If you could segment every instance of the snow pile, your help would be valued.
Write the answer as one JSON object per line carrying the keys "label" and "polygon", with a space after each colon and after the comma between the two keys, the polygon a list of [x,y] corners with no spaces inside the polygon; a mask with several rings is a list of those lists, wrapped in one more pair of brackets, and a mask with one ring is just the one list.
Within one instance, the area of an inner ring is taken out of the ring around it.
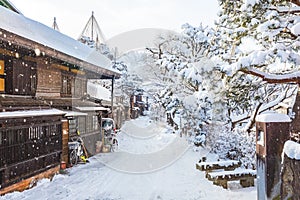
{"label": "snow pile", "polygon": [[217,177],[222,176],[222,178],[225,178],[227,176],[235,176],[246,175],[248,174],[253,176],[256,175],[256,170],[246,169],[238,168],[232,171],[227,171],[211,172],[210,171],[209,176],[213,178],[213,177]]}
{"label": "snow pile", "polygon": [[89,95],[94,98],[101,100],[110,101],[111,99],[111,92],[106,88],[96,83],[96,82],[94,83],[89,80],[87,83],[87,91],[88,95]]}
{"label": "snow pile", "polygon": [[291,120],[289,116],[285,114],[279,113],[277,113],[273,111],[270,111],[266,112],[257,116],[256,119],[257,122],[291,122]]}
{"label": "snow pile", "polygon": [[293,159],[300,160],[300,144],[290,140],[285,142],[283,151],[289,158]]}
{"label": "snow pile", "polygon": [[208,167],[212,168],[215,164],[216,165],[224,167],[227,167],[235,165],[238,165],[239,163],[239,161],[233,160],[225,160],[221,161],[217,161],[201,162],[196,164],[199,166],[203,166],[205,170]]}

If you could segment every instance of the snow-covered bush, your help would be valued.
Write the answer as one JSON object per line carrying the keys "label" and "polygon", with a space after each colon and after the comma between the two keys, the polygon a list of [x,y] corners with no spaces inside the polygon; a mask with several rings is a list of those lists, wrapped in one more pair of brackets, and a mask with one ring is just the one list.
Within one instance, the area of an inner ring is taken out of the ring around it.
{"label": "snow-covered bush", "polygon": [[203,147],[205,145],[206,141],[206,132],[200,132],[200,134],[196,135],[194,139],[194,145],[198,147],[201,146]]}
{"label": "snow-covered bush", "polygon": [[219,125],[209,126],[208,132],[209,132],[206,139],[206,143],[211,152],[218,154],[221,159],[229,159],[238,160],[242,162],[242,167],[249,168],[256,168],[255,155],[256,150],[255,149],[255,133],[248,133],[242,130],[238,129],[231,131],[229,127],[225,127]]}

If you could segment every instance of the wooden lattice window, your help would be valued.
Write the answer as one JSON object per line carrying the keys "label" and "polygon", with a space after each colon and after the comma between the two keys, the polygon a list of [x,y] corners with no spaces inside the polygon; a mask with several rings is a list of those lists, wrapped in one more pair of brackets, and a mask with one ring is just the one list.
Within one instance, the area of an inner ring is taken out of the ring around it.
{"label": "wooden lattice window", "polygon": [[94,115],[93,117],[92,115],[92,122],[93,130],[98,130],[99,129],[99,125],[98,116]]}
{"label": "wooden lattice window", "polygon": [[86,132],[86,117],[80,117],[82,116],[78,117],[78,129],[80,132],[80,134],[85,134]]}
{"label": "wooden lattice window", "polygon": [[72,94],[74,90],[74,78],[72,76],[65,74],[62,75],[62,79],[61,94],[64,96],[72,96]]}

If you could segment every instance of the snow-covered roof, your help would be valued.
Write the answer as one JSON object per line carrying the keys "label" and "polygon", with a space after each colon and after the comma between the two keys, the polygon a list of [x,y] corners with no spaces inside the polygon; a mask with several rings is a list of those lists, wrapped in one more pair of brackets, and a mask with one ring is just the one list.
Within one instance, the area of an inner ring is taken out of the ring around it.
{"label": "snow-covered roof", "polygon": [[300,160],[300,144],[290,140],[289,140],[285,142],[283,151],[289,158],[293,159]]}
{"label": "snow-covered roof", "polygon": [[64,111],[66,112],[65,117],[69,117],[80,116],[87,116],[87,113],[78,112],[74,111]]}
{"label": "snow-covered roof", "polygon": [[266,112],[257,116],[256,119],[257,122],[291,122],[291,120],[289,116],[285,114],[279,113],[277,113],[273,111],[270,111]]}
{"label": "snow-covered roof", "polygon": [[111,93],[108,89],[104,87],[99,84],[93,83],[90,81],[88,81],[87,84],[87,93],[92,97],[96,99],[108,101],[112,100],[111,99]]}
{"label": "snow-covered roof", "polygon": [[4,112],[0,112],[0,119],[6,118],[10,118],[27,117],[34,117],[41,116],[58,115],[64,115],[66,112],[56,109],[44,109],[42,110],[32,110],[16,111]]}
{"label": "snow-covered roof", "polygon": [[76,107],[77,110],[85,112],[98,111],[110,111],[110,109],[109,108],[101,107]]}
{"label": "snow-covered roof", "polygon": [[[43,24],[11,11],[1,6],[0,7],[0,29],[5,30],[27,39],[31,40],[45,46],[56,50],[86,62],[113,72],[118,73],[117,71],[111,68],[111,61],[106,57],[99,52],[94,49],[87,46],[76,40],[53,29]],[[1,31],[0,31],[0,34],[4,34]]]}

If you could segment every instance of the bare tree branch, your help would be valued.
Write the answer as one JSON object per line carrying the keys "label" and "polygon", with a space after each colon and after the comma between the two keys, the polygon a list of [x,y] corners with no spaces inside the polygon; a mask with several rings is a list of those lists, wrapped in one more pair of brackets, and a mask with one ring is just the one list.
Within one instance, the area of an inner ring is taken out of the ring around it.
{"label": "bare tree branch", "polygon": [[254,68],[249,68],[245,69],[241,69],[240,71],[244,72],[244,73],[256,76],[261,78],[265,81],[269,83],[295,83],[299,84],[300,82],[300,72],[296,72],[287,74],[281,74],[283,75],[277,74],[269,74],[262,71],[258,70]]}
{"label": "bare tree branch", "polygon": [[[270,102],[264,106],[262,105],[257,106],[255,112],[256,112],[255,117],[258,113],[259,114],[274,107],[274,105],[278,105],[278,103],[282,102],[286,99],[292,97],[294,93],[297,88],[296,86],[291,92],[287,92],[289,91],[289,88],[286,88],[285,91],[283,91],[282,95],[278,96],[274,101]],[[252,116],[249,114],[244,117],[241,117],[240,119],[233,121],[232,122],[232,126],[234,127],[239,123],[250,118]]]}

